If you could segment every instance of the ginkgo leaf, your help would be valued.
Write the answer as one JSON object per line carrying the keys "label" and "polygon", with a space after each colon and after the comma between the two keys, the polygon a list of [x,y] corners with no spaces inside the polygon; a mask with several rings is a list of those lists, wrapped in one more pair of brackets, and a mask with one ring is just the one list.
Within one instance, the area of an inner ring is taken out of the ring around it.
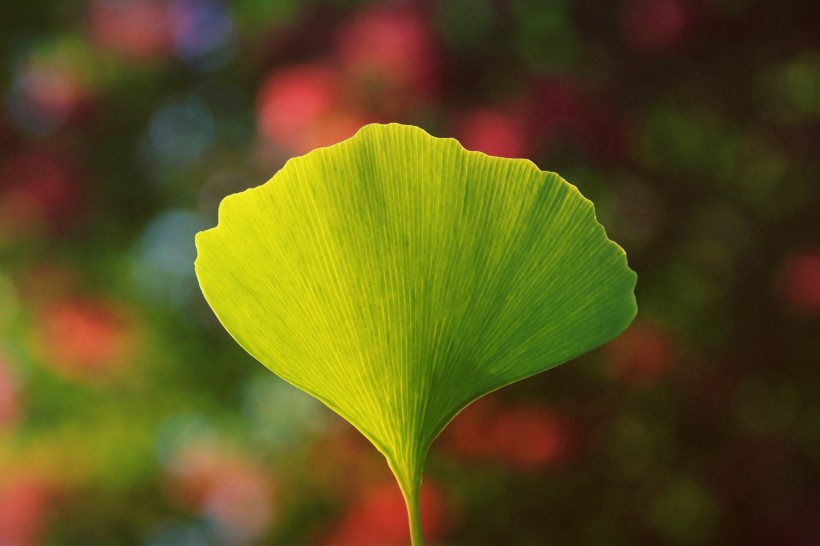
{"label": "ginkgo leaf", "polygon": [[460,410],[484,394],[562,363],[608,341],[626,328],[636,313],[634,293],[636,274],[628,268],[625,252],[608,238],[595,216],[593,206],[573,185],[525,160],[499,158],[465,150],[456,140],[435,138],[415,126],[369,124],[347,141],[292,159],[266,184],[223,199],[217,228],[198,233],[196,271],[204,295],[225,328],[246,351],[285,380],[315,396],[359,429],[385,456],[407,500],[414,544],[422,544],[417,506],[422,467],[431,443]]}

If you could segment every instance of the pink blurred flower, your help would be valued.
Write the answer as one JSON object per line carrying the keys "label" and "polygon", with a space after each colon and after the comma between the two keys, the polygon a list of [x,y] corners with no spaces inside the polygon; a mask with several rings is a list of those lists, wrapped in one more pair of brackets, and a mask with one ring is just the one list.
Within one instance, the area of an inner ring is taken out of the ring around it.
{"label": "pink blurred flower", "polygon": [[215,475],[223,463],[223,456],[212,446],[195,444],[184,448],[174,455],[169,468],[169,476],[168,491],[174,502],[186,510],[199,510],[204,504],[208,489]]}
{"label": "pink blurred flower", "polygon": [[240,456],[226,453],[218,447],[204,444],[194,444],[176,453],[169,470],[169,491],[173,499],[186,509],[203,513],[219,525],[223,532],[241,542],[252,540],[262,535],[271,525],[273,518],[273,486],[268,475],[257,466]]}
{"label": "pink blurred flower", "polygon": [[786,259],[781,269],[778,281],[783,299],[788,307],[797,314],[809,317],[820,315],[820,248],[813,248],[798,252]]}
{"label": "pink blurred flower", "polygon": [[0,546],[33,546],[38,545],[45,529],[46,519],[50,493],[40,480],[27,475],[8,475],[0,480]]}
{"label": "pink blurred flower", "polygon": [[129,60],[136,61],[151,61],[167,57],[172,47],[172,19],[169,3],[162,0],[94,0],[89,6],[89,31],[92,39],[100,46],[116,53]]}
{"label": "pink blurred flower", "polygon": [[78,117],[87,109],[91,102],[91,95],[77,72],[70,65],[51,62],[35,62],[17,76],[10,94],[9,103],[11,113],[18,123],[26,128],[38,133],[51,131]]}
{"label": "pink blurred flower", "polygon": [[626,42],[636,50],[651,53],[655,53],[665,51],[674,45],[683,37],[687,27],[687,14],[681,0],[626,0],[620,7],[619,18],[620,28]]}
{"label": "pink blurred flower", "polygon": [[616,377],[628,383],[635,385],[645,385],[657,381],[666,371],[669,366],[672,350],[671,340],[657,327],[649,323],[637,321],[630,326],[625,332],[606,345],[604,349],[608,369]]}
{"label": "pink blurred flower", "polygon": [[93,381],[104,381],[110,379],[123,369],[132,353],[134,343],[132,326],[124,312],[111,303],[102,300],[83,297],[69,297],[46,304],[37,317],[36,349],[46,365],[56,372],[74,379]]}
{"label": "pink blurred flower", "polygon": [[434,94],[436,85],[436,54],[432,33],[426,20],[415,9],[408,7],[389,7],[379,6],[358,13],[341,25],[337,36],[338,50],[344,70],[365,89],[371,89],[384,98],[392,98],[399,102],[409,100],[414,102],[429,98]]}
{"label": "pink blurred flower", "polygon": [[82,200],[82,195],[76,176],[63,160],[52,154],[40,152],[27,152],[16,156],[0,167],[0,239],[39,233],[46,229],[58,231],[72,224],[76,219]]}
{"label": "pink blurred flower", "polygon": [[228,471],[214,475],[205,499],[204,511],[211,518],[219,523],[232,536],[238,536],[246,540],[252,539],[262,535],[272,523],[272,496],[267,477],[258,469],[248,466],[235,466]]}
{"label": "pink blurred flower", "polygon": [[338,71],[322,63],[313,63],[277,69],[264,81],[260,89],[258,103],[260,133],[271,143],[291,153],[298,155],[317,147],[330,145],[350,137],[366,122],[361,117],[346,111],[342,98],[342,78]]}
{"label": "pink blurred flower", "polygon": [[[395,482],[388,482],[370,487],[356,500],[344,518],[328,539],[322,542],[322,546],[357,546],[368,545],[391,546],[406,546],[410,541],[410,536],[405,501]],[[425,538],[432,543],[443,538],[450,526],[450,516],[443,495],[437,487],[425,481],[421,493],[421,515]]]}
{"label": "pink blurred flower", "polygon": [[520,118],[503,112],[489,109],[479,109],[471,112],[460,121],[456,130],[459,139],[466,149],[483,152],[489,155],[512,158],[526,157],[530,154],[526,124]]}

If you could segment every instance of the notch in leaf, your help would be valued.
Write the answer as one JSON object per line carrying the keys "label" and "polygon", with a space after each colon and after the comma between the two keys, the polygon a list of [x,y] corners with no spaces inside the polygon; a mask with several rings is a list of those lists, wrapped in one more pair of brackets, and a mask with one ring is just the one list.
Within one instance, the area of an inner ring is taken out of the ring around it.
{"label": "notch in leaf", "polygon": [[561,364],[617,336],[634,319],[636,274],[628,268],[625,252],[609,239],[596,219],[592,203],[556,174],[541,171],[530,161],[499,158],[465,150],[456,140],[435,138],[415,126],[369,124],[347,141],[290,160],[268,183],[222,200],[217,228],[198,233],[196,271],[204,295],[225,328],[244,349],[280,377],[316,397],[355,426],[385,455],[407,501],[413,545],[423,544],[418,504],[423,463],[432,442],[457,413],[477,398],[509,384]]}

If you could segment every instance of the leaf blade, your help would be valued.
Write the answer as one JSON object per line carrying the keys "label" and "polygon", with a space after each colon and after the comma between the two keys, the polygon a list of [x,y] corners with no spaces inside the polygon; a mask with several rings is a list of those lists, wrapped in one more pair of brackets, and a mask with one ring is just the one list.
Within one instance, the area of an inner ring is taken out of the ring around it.
{"label": "leaf blade", "polygon": [[313,395],[353,424],[384,454],[405,491],[417,488],[423,461],[432,441],[461,409],[484,394],[563,363],[607,341],[625,329],[635,314],[635,274],[628,267],[624,251],[607,237],[589,201],[556,174],[543,172],[529,161],[497,158],[465,150],[453,139],[437,139],[417,128],[393,124],[365,126],[354,138],[291,160],[268,183],[223,200],[217,227],[198,234],[196,271],[205,297],[226,329],[250,354],[286,380]]}

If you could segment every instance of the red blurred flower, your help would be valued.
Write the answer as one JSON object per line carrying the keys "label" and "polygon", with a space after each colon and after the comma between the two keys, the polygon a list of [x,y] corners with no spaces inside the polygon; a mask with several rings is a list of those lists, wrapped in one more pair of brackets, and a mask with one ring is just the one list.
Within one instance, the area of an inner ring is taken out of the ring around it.
{"label": "red blurred flower", "polygon": [[525,123],[520,119],[512,115],[498,111],[487,109],[480,109],[472,112],[462,119],[457,129],[457,134],[464,147],[470,150],[483,152],[489,155],[512,158],[528,157],[529,153],[529,140]]}
{"label": "red blurred flower", "polygon": [[522,407],[503,410],[494,418],[488,431],[494,454],[513,467],[522,470],[532,469],[554,461],[563,455],[568,446],[563,426],[556,416],[546,409]]}
{"label": "red blurred flower", "polygon": [[815,316],[820,315],[820,247],[799,252],[786,259],[779,276],[780,291],[786,303],[795,313],[805,316]]}
{"label": "red blurred flower", "polygon": [[46,487],[38,480],[29,476],[8,476],[0,479],[0,546],[34,546],[39,543],[44,530],[50,494]]}
{"label": "red blurred flower", "polygon": [[328,118],[319,131],[316,146],[328,146],[342,141],[352,137],[363,126],[373,121],[369,117],[343,112],[338,112]]}
{"label": "red blurred flower", "polygon": [[339,74],[329,67],[319,64],[307,64],[280,69],[269,76],[262,85],[259,98],[260,118],[260,127],[263,133],[273,140],[284,142],[297,137],[319,124],[331,113],[337,101],[337,96],[340,86]]}
{"label": "red blurred flower", "polygon": [[36,152],[28,152],[14,157],[0,168],[0,239],[11,237],[38,233],[45,229],[58,230],[69,226],[75,221],[82,201],[81,192],[75,175],[65,162],[51,154]]}
{"label": "red blurred flower", "polygon": [[258,100],[260,133],[273,144],[293,154],[302,154],[316,147],[330,145],[350,137],[365,123],[361,117],[346,111],[341,100],[342,79],[338,71],[320,63],[281,68],[272,73],[262,84]]}
{"label": "red blurred flower", "polygon": [[169,54],[172,43],[172,20],[168,2],[160,0],[94,0],[89,7],[89,31],[92,38],[99,46],[113,51],[130,60],[139,61],[147,61],[164,58]]}
{"label": "red blurred flower", "polygon": [[245,541],[253,539],[264,533],[272,523],[273,499],[273,489],[270,479],[260,468],[239,456],[227,454],[212,445],[194,445],[183,449],[176,454],[170,469],[169,491],[173,498],[185,508],[203,513],[219,525],[225,533]]}
{"label": "red blurred flower", "polygon": [[542,81],[533,87],[530,97],[527,118],[537,136],[543,139],[548,147],[564,148],[568,145],[604,159],[617,160],[628,148],[627,131],[621,114],[614,105],[604,98],[591,95],[578,88],[573,82],[559,80]]}
{"label": "red blurred flower", "polygon": [[486,398],[476,402],[464,410],[453,422],[445,433],[450,447],[454,452],[470,458],[496,461],[522,471],[538,468],[558,460],[566,454],[570,444],[566,425],[548,408],[535,406],[501,407],[491,399]]}
{"label": "red blurred flower", "polygon": [[39,314],[37,322],[36,348],[46,364],[55,371],[75,379],[98,381],[109,379],[125,366],[133,348],[133,333],[131,325],[123,312],[110,303],[101,300],[77,297],[59,300],[46,305]]}
{"label": "red blurred flower", "polygon": [[[351,426],[341,426],[332,430],[329,434],[319,437],[310,447],[308,466],[314,469],[311,474],[311,479],[321,485],[322,489],[332,492],[345,503],[357,496],[362,484],[388,480],[392,475],[385,464],[384,457],[375,450],[370,442],[357,430]],[[328,451],[334,453],[334,465],[326,465]]]}
{"label": "red blurred flower", "polygon": [[684,35],[687,25],[687,14],[680,0],[628,0],[620,6],[619,20],[621,31],[626,42],[636,50],[652,53],[661,52],[676,44]]}
{"label": "red blurred flower", "polygon": [[424,19],[412,9],[398,8],[378,8],[355,15],[340,27],[337,39],[339,60],[321,61],[277,69],[261,85],[258,98],[259,132],[267,141],[291,154],[303,154],[314,148],[333,144],[351,137],[362,126],[384,116],[394,118],[409,106],[427,98],[433,93],[435,74],[431,33]]}
{"label": "red blurred flower", "polygon": [[534,88],[532,101],[534,106],[535,122],[548,130],[575,120],[586,118],[586,107],[587,99],[575,85],[570,82],[551,80],[546,82],[541,82]]}
{"label": "red blurred flower", "polygon": [[[368,545],[391,546],[404,546],[410,543],[409,526],[404,498],[395,482],[388,482],[371,487],[358,499],[329,538],[323,542],[323,546],[359,546]],[[449,516],[443,495],[435,486],[425,482],[420,495],[422,524],[424,529],[425,538],[431,542],[439,540],[445,535],[449,527]]]}
{"label": "red blurred flower", "polygon": [[7,148],[15,136],[14,132],[12,129],[10,122],[5,112],[0,112],[0,149],[7,149]]}
{"label": "red blurred flower", "polygon": [[14,422],[19,414],[20,406],[18,395],[18,381],[9,364],[2,354],[0,354],[0,429]]}
{"label": "red blurred flower", "polygon": [[605,346],[605,356],[609,370],[616,377],[632,384],[641,385],[652,383],[661,377],[669,366],[672,350],[671,342],[667,336],[654,325],[643,322],[635,322],[623,333]]}
{"label": "red blurred flower", "polygon": [[372,89],[387,99],[395,99],[394,106],[401,106],[400,101],[425,99],[434,94],[436,83],[435,51],[432,33],[427,22],[416,10],[406,7],[380,7],[357,13],[340,26],[337,38],[339,52],[345,71],[366,89]]}
{"label": "red blurred flower", "polygon": [[447,439],[448,443],[455,452],[473,458],[486,456],[491,453],[490,442],[488,442],[487,429],[494,415],[498,410],[495,400],[492,396],[485,396],[472,404],[462,411],[445,430],[444,434]]}

